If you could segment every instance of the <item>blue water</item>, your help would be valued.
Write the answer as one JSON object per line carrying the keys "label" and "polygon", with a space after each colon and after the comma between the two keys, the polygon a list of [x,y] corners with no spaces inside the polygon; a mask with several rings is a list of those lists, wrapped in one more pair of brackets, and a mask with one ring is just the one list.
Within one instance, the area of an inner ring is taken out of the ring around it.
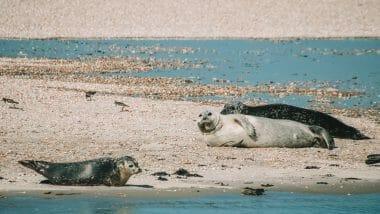
{"label": "blue water", "polygon": [[268,192],[264,196],[244,196],[236,194],[228,194],[213,196],[187,197],[185,198],[152,198],[136,199],[104,197],[105,198],[87,197],[78,197],[48,198],[30,197],[26,196],[22,197],[12,197],[0,200],[0,213],[5,213],[9,214],[18,213],[125,213],[219,213],[271,213],[275,214],[282,213],[290,214],[297,213],[332,213],[336,214],[343,213],[358,213],[362,214],[369,213],[380,213],[380,193],[374,194],[348,195],[319,194],[276,192]]}
{"label": "blue water", "polygon": [[[144,73],[130,73],[123,71],[116,71],[108,76],[180,77],[193,80],[195,84],[207,84],[230,85],[252,86],[271,82],[276,85],[286,85],[292,82],[296,82],[302,86],[319,89],[334,88],[346,91],[366,92],[365,95],[349,99],[336,99],[331,106],[341,108],[373,108],[380,109],[380,39],[302,40],[273,41],[267,40],[139,40],[117,39],[115,40],[0,40],[0,57],[57,58],[71,59],[122,56],[137,56],[162,60],[180,59],[200,65],[196,68],[185,68],[181,69],[165,68],[157,68],[152,71]],[[310,105],[307,101],[314,97],[301,96],[295,99],[287,97],[281,98],[264,94],[252,94],[240,98],[243,99],[261,98],[270,103],[279,102],[302,106]],[[216,78],[230,81],[227,83],[217,83],[212,80]],[[180,48],[186,48],[191,51],[183,52]],[[201,97],[191,99],[205,99]],[[99,76],[105,75],[99,72]]]}

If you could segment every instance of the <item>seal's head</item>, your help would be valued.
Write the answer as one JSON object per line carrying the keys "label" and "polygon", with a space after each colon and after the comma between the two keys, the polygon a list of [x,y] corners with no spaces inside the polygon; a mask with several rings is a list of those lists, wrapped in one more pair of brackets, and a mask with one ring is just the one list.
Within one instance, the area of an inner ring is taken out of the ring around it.
{"label": "seal's head", "polygon": [[218,125],[219,125],[220,115],[216,113],[209,110],[207,110],[199,114],[198,124],[197,122],[199,128],[202,133],[208,133],[213,131],[217,129]]}
{"label": "seal's head", "polygon": [[123,185],[127,182],[131,175],[140,173],[142,171],[140,167],[139,169],[138,163],[134,158],[127,156],[126,156],[119,158],[116,162],[117,170],[118,168],[118,173],[120,177],[120,180],[118,181],[119,185]]}
{"label": "seal's head", "polygon": [[226,103],[224,106],[223,111],[222,109],[221,114],[240,114],[244,112],[246,107],[242,102],[238,101],[231,101],[233,102]]}

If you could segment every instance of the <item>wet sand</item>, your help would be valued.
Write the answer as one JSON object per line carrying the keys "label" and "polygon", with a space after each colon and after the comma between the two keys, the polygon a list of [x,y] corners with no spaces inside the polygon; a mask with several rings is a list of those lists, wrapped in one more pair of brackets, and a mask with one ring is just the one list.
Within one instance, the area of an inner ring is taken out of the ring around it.
{"label": "wet sand", "polygon": [[[0,97],[8,97],[19,101],[18,109],[11,108],[8,104],[1,103],[0,130],[1,136],[0,161],[0,194],[58,191],[104,194],[131,194],[135,191],[162,192],[184,191],[188,193],[201,188],[200,192],[209,192],[211,187],[223,191],[237,191],[244,186],[257,187],[267,184],[273,184],[266,190],[351,193],[374,192],[380,191],[380,167],[368,166],[363,162],[368,154],[380,152],[379,129],[379,123],[364,116],[354,118],[337,114],[333,115],[354,127],[373,139],[359,141],[342,139],[335,139],[337,147],[333,151],[317,148],[302,148],[298,149],[278,148],[213,148],[207,147],[196,125],[197,115],[205,109],[220,111],[223,104],[204,104],[196,102],[140,98],[121,95],[120,91],[125,90],[122,85],[62,81],[2,76],[0,80],[1,89]],[[44,178],[33,171],[17,164],[17,160],[28,159],[64,162],[78,161],[106,156],[117,157],[127,155],[136,157],[144,172],[132,177],[128,184],[137,186],[117,187],[67,187],[38,184]],[[151,173],[162,171],[172,174],[181,167],[203,176],[199,178],[178,178],[174,175],[166,176],[169,181],[161,181]],[[84,93],[87,89],[98,91],[94,96],[92,101],[86,101]],[[114,105],[115,100],[124,102],[129,105],[128,111],[122,112],[119,106]],[[320,169],[304,169],[308,166],[316,166]]]}

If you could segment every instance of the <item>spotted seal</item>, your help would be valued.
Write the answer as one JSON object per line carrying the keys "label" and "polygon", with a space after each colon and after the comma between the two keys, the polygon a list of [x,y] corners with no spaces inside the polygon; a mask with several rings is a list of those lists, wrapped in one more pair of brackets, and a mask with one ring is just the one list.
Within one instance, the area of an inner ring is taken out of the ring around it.
{"label": "spotted seal", "polygon": [[311,147],[319,147],[333,149],[334,147],[334,141],[327,131],[321,127],[317,126],[310,126],[297,122],[289,120],[272,119],[268,118],[237,114],[223,115],[208,110],[203,112],[199,115],[198,126],[200,130],[203,134],[208,146],[215,146],[248,147],[286,147],[290,148]]}
{"label": "spotted seal", "polygon": [[328,131],[333,137],[339,138],[359,140],[364,139],[369,139],[369,138],[356,129],[327,114],[317,111],[284,104],[273,104],[257,106],[250,106],[246,105],[241,102],[236,102],[226,103],[220,114],[243,114],[248,115],[265,117],[275,119],[284,119],[296,121],[308,125],[314,125],[322,127]]}
{"label": "spotted seal", "polygon": [[25,160],[17,161],[22,165],[33,170],[47,178],[50,183],[57,185],[95,185],[118,186],[124,185],[132,175],[141,172],[137,162],[134,158],[127,156],[117,158],[101,158],[79,162],[63,163],[54,163],[45,161]]}

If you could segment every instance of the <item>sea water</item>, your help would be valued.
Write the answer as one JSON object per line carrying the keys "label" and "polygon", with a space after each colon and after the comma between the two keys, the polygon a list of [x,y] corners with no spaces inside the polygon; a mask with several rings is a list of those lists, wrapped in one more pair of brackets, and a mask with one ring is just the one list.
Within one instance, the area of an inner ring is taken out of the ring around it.
{"label": "sea water", "polygon": [[0,213],[5,213],[9,214],[18,213],[38,213],[42,214],[55,213],[163,213],[167,214],[172,213],[247,213],[257,213],[264,214],[269,213],[278,214],[284,213],[288,214],[301,213],[306,213],[310,214],[314,213],[353,214],[380,213],[380,193],[372,194],[347,195],[325,194],[295,193],[285,192],[268,192],[264,195],[260,196],[245,196],[231,193],[211,196],[200,196],[172,198],[124,198],[102,197],[95,197],[73,196],[57,198],[48,198],[24,196],[16,196],[3,199],[0,200]]}
{"label": "sea water", "polygon": [[[322,89],[326,90],[333,88],[344,91],[357,92],[364,92],[364,95],[350,98],[333,98],[331,103],[322,105],[329,107],[359,109],[357,108],[371,108],[380,109],[380,39],[360,39],[314,39],[276,41],[268,40],[179,40],[172,39],[168,40],[111,39],[107,40],[61,40],[57,39],[47,40],[0,40],[0,57],[44,58],[59,59],[81,59],[88,58],[129,56],[167,60],[179,59],[198,64],[198,67],[176,68],[154,68],[151,72],[137,73],[130,73],[123,71],[117,71],[105,74],[101,72],[95,75],[112,77],[117,76],[158,77],[178,77],[191,80],[196,84],[209,84],[251,86],[268,83],[279,86],[295,83],[305,88]],[[303,107],[307,107],[315,97],[308,95],[301,95],[279,96],[263,93],[251,93],[238,98],[244,100],[257,98],[269,103],[284,103]],[[188,99],[213,99],[226,100],[226,97],[192,97]],[[228,80],[223,83],[213,81],[216,79]]]}

